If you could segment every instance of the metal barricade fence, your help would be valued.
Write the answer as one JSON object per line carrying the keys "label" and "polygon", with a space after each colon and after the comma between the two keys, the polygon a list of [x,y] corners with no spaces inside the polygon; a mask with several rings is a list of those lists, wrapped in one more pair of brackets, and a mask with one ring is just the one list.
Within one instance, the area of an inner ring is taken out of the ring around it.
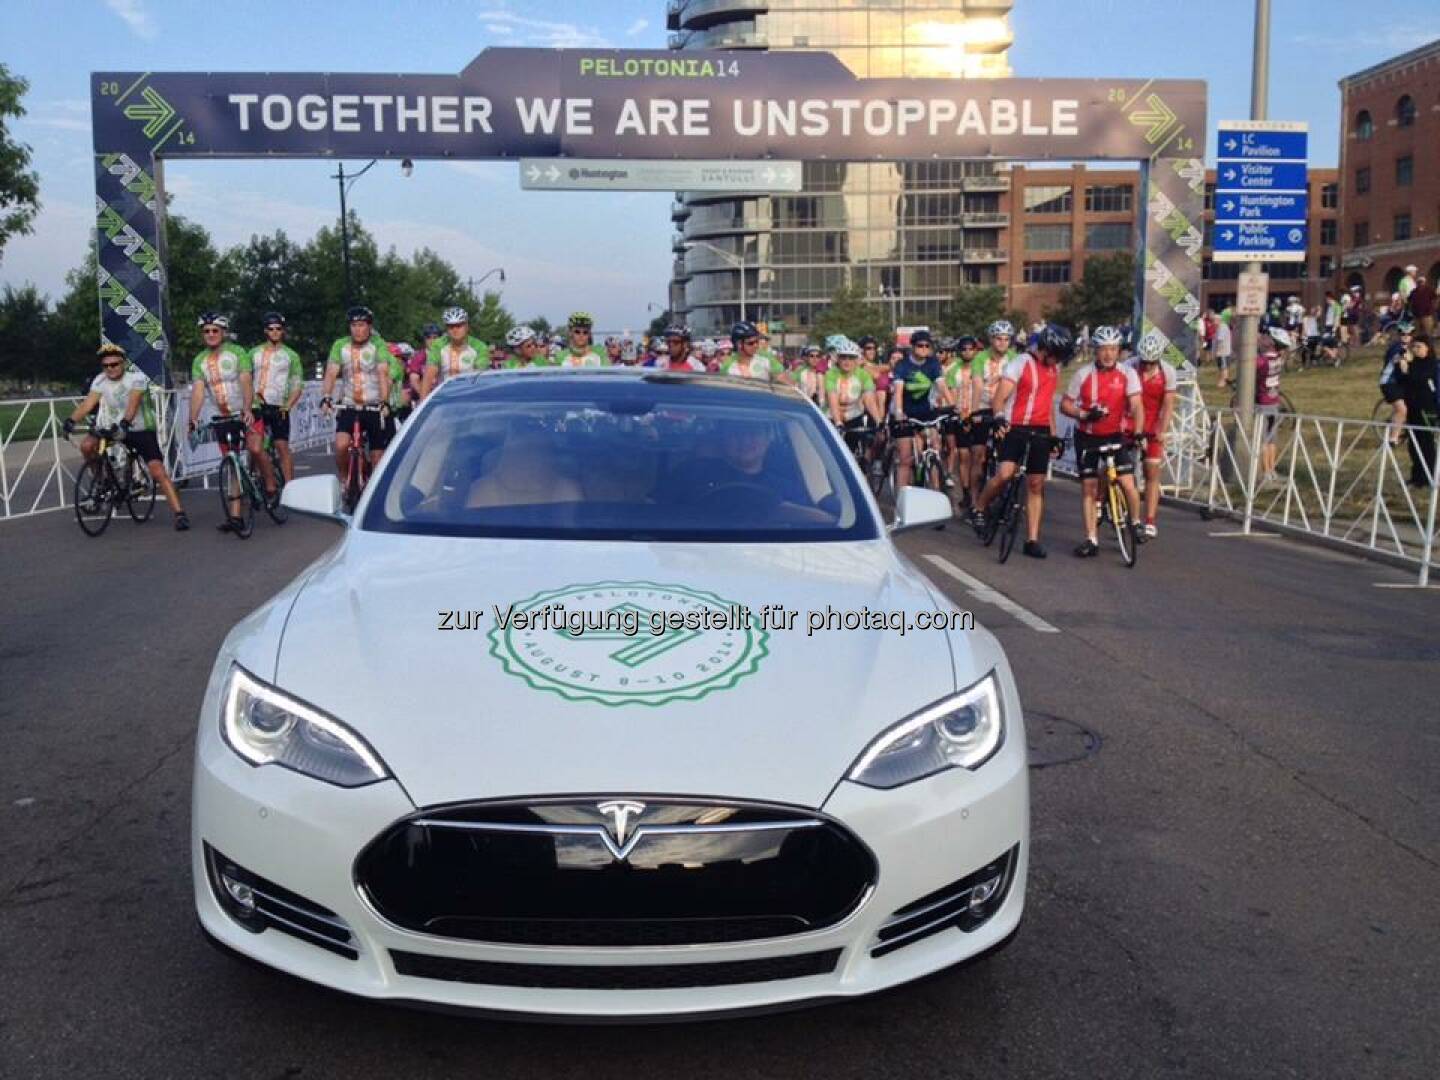
{"label": "metal barricade fence", "polygon": [[[0,521],[68,508],[72,497],[72,482],[81,460],[78,440],[66,441],[62,425],[84,397],[77,396],[0,400]],[[208,477],[218,468],[220,457],[214,442],[203,441],[193,446],[186,435],[189,416],[189,390],[150,388],[158,437],[171,476],[178,481],[199,478],[208,484]],[[327,444],[333,437],[333,425],[320,413],[320,382],[308,382],[291,416],[291,448],[301,450]],[[199,418],[202,424],[213,413],[207,406]]]}

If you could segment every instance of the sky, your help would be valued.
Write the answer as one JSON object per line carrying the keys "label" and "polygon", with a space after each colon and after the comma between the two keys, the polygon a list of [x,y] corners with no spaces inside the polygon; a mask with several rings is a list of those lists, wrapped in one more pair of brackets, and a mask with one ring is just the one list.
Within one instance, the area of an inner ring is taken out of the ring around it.
{"label": "sky", "polygon": [[[458,72],[486,46],[664,48],[665,0],[433,0],[407,5],[360,0],[341,3],[259,0],[222,4],[169,0],[0,0],[0,60],[30,82],[26,118],[13,124],[13,135],[32,147],[44,204],[33,235],[10,241],[0,258],[0,284],[34,283],[54,297],[91,242],[94,211],[88,74],[93,70],[212,70]],[[423,162],[407,180],[393,163],[380,163],[354,186],[349,202],[384,249],[394,246],[403,256],[428,245],[470,277],[505,268],[504,303],[518,317],[561,318],[576,307],[592,311],[603,328],[642,328],[664,304],[672,260],[668,193],[522,193],[515,163]],[[1014,0],[1010,62],[1017,77],[1200,78],[1209,83],[1207,158],[1213,160],[1215,121],[1249,116],[1253,0]],[[1312,166],[1338,163],[1339,78],[1440,37],[1435,8],[1409,0],[1273,0],[1270,118],[1309,122]],[[203,224],[221,246],[280,228],[302,243],[339,214],[332,162],[168,162],[165,170],[172,210]]]}

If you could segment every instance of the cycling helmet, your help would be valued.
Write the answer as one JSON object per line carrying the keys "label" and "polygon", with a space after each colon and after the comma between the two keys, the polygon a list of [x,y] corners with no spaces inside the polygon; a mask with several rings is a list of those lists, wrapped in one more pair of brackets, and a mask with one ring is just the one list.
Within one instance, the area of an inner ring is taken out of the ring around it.
{"label": "cycling helmet", "polygon": [[[849,339],[843,334],[832,334],[825,338],[824,345],[825,351],[832,352],[838,352],[841,346],[847,343]],[[809,352],[809,346],[805,351]],[[816,352],[820,351],[817,347]]]}
{"label": "cycling helmet", "polygon": [[394,342],[388,344],[388,349],[391,355],[400,359],[407,359],[414,353],[414,349],[408,343],[402,342]]}
{"label": "cycling helmet", "polygon": [[711,358],[715,355],[716,347],[713,341],[706,339],[700,343],[699,350],[702,356],[707,358]]}
{"label": "cycling helmet", "polygon": [[865,335],[858,339],[857,344],[862,350],[868,347],[878,347],[878,342],[873,336]]}
{"label": "cycling helmet", "polygon": [[432,322],[426,324],[422,329],[421,337],[438,337],[443,334],[443,330],[439,324]]}
{"label": "cycling helmet", "polygon": [[570,314],[568,321],[568,326],[570,330],[579,329],[589,329],[593,327],[593,317],[587,312],[581,311],[577,311]]}
{"label": "cycling helmet", "polygon": [[1062,363],[1068,361],[1074,353],[1074,339],[1072,333],[1065,327],[1052,323],[1045,323],[1034,336],[1034,346],[1057,358]]}
{"label": "cycling helmet", "polygon": [[968,348],[980,348],[980,341],[972,335],[962,335],[955,342],[956,351],[963,351]]}
{"label": "cycling helmet", "polygon": [[1394,324],[1395,329],[1397,333],[1402,335],[1409,334],[1413,334],[1414,330],[1414,323],[1407,321],[1399,321]]}
{"label": "cycling helmet", "polygon": [[1015,333],[1014,327],[1009,321],[1001,319],[991,323],[987,329],[987,336],[992,339],[998,336],[1003,336],[1013,338]]}
{"label": "cycling helmet", "polygon": [[286,319],[279,311],[269,311],[263,315],[261,322],[263,327],[268,329],[270,326],[277,325],[282,327],[286,326]]}
{"label": "cycling helmet", "polygon": [[[821,354],[822,350],[820,346],[813,344],[807,344],[801,350],[802,356],[817,356]],[[839,344],[839,335],[833,335],[826,339],[826,348],[831,351],[836,351]]]}
{"label": "cycling helmet", "polygon": [[834,351],[838,357],[847,358],[858,358],[861,353],[860,346],[852,340],[846,337],[839,346],[834,349]]}
{"label": "cycling helmet", "polygon": [[356,305],[347,310],[347,322],[351,322],[362,321],[373,324],[374,320],[373,312],[368,307]]}
{"label": "cycling helmet", "polygon": [[734,324],[730,331],[730,339],[736,344],[744,340],[760,338],[760,332],[753,322],[745,321],[739,321]]}
{"label": "cycling helmet", "polygon": [[922,329],[917,331],[911,335],[910,340],[911,346],[926,344],[934,345],[934,340],[930,331]]}
{"label": "cycling helmet", "polygon": [[604,346],[608,348],[613,345],[618,346],[622,344],[619,338],[615,336],[607,336],[604,341]]}
{"label": "cycling helmet", "polygon": [[525,344],[536,340],[537,336],[536,331],[528,325],[521,324],[513,327],[506,333],[506,342],[509,347],[517,349]]}
{"label": "cycling helmet", "polygon": [[1103,325],[1096,328],[1091,335],[1091,342],[1096,347],[1108,345],[1122,345],[1124,336],[1117,327]]}
{"label": "cycling helmet", "polygon": [[1277,326],[1267,329],[1265,332],[1275,344],[1287,349],[1293,346],[1293,339],[1289,332],[1284,329]]}
{"label": "cycling helmet", "polygon": [[672,338],[678,338],[688,342],[691,338],[691,331],[687,325],[680,323],[673,323],[666,326],[663,333],[663,337],[667,339]]}
{"label": "cycling helmet", "polygon": [[457,325],[465,324],[469,322],[468,312],[462,307],[457,306],[453,306],[446,309],[442,314],[442,321],[447,327]]}
{"label": "cycling helmet", "polygon": [[1163,338],[1156,335],[1148,335],[1141,339],[1137,351],[1142,362],[1149,363],[1159,362],[1166,350],[1166,343]]}
{"label": "cycling helmet", "polygon": [[197,323],[198,327],[214,326],[227,331],[230,325],[228,317],[221,313],[214,311],[206,311],[199,316]]}

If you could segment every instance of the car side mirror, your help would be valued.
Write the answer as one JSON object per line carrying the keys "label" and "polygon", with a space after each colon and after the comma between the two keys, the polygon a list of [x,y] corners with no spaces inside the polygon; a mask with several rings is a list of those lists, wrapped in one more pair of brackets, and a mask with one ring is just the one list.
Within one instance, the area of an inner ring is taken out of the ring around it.
{"label": "car side mirror", "polygon": [[351,519],[343,512],[342,494],[338,479],[333,475],[298,478],[286,484],[282,489],[281,506],[300,514],[316,517],[343,524]]}
{"label": "car side mirror", "polygon": [[892,535],[922,527],[942,525],[953,518],[953,509],[948,495],[925,488],[907,486],[900,489],[896,499],[896,515],[888,530]]}

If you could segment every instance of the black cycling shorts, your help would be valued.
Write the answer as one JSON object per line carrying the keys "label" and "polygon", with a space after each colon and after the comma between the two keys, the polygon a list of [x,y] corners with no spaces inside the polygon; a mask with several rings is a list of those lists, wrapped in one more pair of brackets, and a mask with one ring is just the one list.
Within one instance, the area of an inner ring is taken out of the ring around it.
{"label": "black cycling shorts", "polygon": [[368,439],[370,449],[374,451],[383,450],[386,444],[383,426],[379,412],[375,410],[350,408],[340,408],[336,418],[336,435],[351,435],[358,419],[362,431]]}
{"label": "black cycling shorts", "polygon": [[232,416],[224,419],[217,418],[212,424],[211,428],[214,440],[223,450],[228,442],[234,442],[237,447],[243,448],[246,442],[246,433],[243,421],[236,417]]}
{"label": "black cycling shorts", "polygon": [[1381,385],[1382,398],[1388,403],[1392,404],[1403,399],[1404,395],[1404,390],[1402,386],[1392,382],[1387,382]]}
{"label": "black cycling shorts", "polygon": [[127,433],[124,439],[125,444],[144,462],[161,461],[163,457],[156,432],[147,430],[140,430]]}
{"label": "black cycling shorts", "polygon": [[1013,427],[1006,433],[1000,449],[999,461],[1019,464],[1023,459],[1027,473],[1046,474],[1051,453],[1050,429],[1046,427],[1021,425]]}
{"label": "black cycling shorts", "polygon": [[[1090,435],[1077,431],[1074,436],[1075,444],[1079,466],[1079,475],[1083,478],[1098,478],[1101,462],[1099,447],[1124,443],[1121,435]],[[1123,445],[1114,453],[1117,475],[1133,475],[1135,466],[1133,447]]]}
{"label": "black cycling shorts", "polygon": [[274,405],[262,404],[256,410],[257,419],[263,422],[265,428],[269,430],[272,441],[288,441],[290,437],[290,421],[288,412]]}
{"label": "black cycling shorts", "polygon": [[972,412],[970,418],[971,423],[968,442],[968,446],[983,448],[988,445],[993,429],[994,415],[992,409],[983,409]]}

